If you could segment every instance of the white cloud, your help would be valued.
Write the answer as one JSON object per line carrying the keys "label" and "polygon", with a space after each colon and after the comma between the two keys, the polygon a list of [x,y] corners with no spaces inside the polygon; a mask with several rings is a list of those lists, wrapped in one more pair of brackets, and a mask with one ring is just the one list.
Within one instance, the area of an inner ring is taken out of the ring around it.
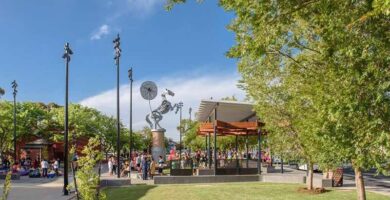
{"label": "white cloud", "polygon": [[[239,74],[232,74],[222,75],[219,73],[216,74],[210,74],[199,76],[187,76],[184,78],[176,78],[181,76],[176,75],[172,77],[165,77],[158,80],[154,80],[158,86],[159,90],[159,94],[166,88],[171,90],[176,93],[174,97],[168,97],[169,101],[176,103],[181,101],[184,103],[183,112],[183,118],[189,118],[188,108],[192,106],[193,114],[197,112],[201,99],[209,99],[211,96],[214,99],[219,99],[228,96],[234,95],[242,100],[245,96],[245,92],[237,88],[237,84],[239,79]],[[80,102],[83,105],[97,109],[106,114],[116,116],[116,89],[113,89],[85,99]],[[146,80],[138,81],[133,83],[133,129],[138,130],[148,125],[145,120],[146,114],[150,112],[148,106],[148,102],[141,97],[139,90],[140,84]],[[179,115],[175,115],[174,111],[164,115],[163,119],[160,123],[167,131],[165,136],[178,140],[179,134],[176,128],[179,122]],[[129,85],[122,85],[120,88],[121,121],[128,126],[129,124],[129,104],[130,100],[129,93]],[[156,108],[161,101],[161,97],[157,96],[151,103],[153,108]]]}
{"label": "white cloud", "polygon": [[100,40],[104,35],[108,35],[110,32],[110,27],[106,24],[102,24],[104,25],[100,26],[100,28],[92,34],[90,39],[93,40]]}
{"label": "white cloud", "polygon": [[135,12],[139,15],[141,14],[142,15],[150,14],[156,7],[161,6],[161,8],[163,8],[162,6],[165,1],[166,0],[127,0],[130,11]]}

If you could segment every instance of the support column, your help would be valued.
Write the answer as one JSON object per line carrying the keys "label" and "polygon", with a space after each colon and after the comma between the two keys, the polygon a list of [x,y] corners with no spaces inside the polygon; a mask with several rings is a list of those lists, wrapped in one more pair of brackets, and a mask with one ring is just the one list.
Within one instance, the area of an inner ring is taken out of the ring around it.
{"label": "support column", "polygon": [[257,162],[258,174],[261,174],[261,131],[259,128],[258,133],[258,160]]}
{"label": "support column", "polygon": [[[205,135],[205,155],[207,159],[208,156],[208,135]],[[208,162],[206,159],[205,166],[205,167],[208,166]]]}
{"label": "support column", "polygon": [[248,132],[246,132],[246,168],[248,168],[249,156],[248,141]]}
{"label": "support column", "polygon": [[205,135],[205,150],[204,148],[205,152],[207,152],[208,148],[207,147],[207,135]]}
{"label": "support column", "polygon": [[239,166],[238,151],[238,135],[235,135],[235,143],[236,157],[236,172],[238,176],[239,173]]}
{"label": "support column", "polygon": [[217,173],[217,161],[218,163],[217,158],[217,108],[219,104],[217,103],[215,108],[214,109],[214,175],[218,174]]}
{"label": "support column", "polygon": [[209,132],[208,134],[208,148],[207,153],[208,161],[209,169],[211,169],[211,163],[212,165],[211,156],[211,145],[210,147],[211,143],[210,145],[211,141],[211,137]]}

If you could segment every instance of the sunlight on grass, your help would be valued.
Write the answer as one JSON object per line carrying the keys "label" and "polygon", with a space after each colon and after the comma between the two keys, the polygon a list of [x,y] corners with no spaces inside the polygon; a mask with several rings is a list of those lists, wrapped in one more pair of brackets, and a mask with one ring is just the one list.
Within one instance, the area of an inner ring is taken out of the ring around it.
{"label": "sunlight on grass", "polygon": [[[322,194],[313,195],[298,192],[298,189],[304,187],[304,185],[294,184],[257,183],[221,183],[219,184],[196,184],[168,185],[137,185],[128,187],[114,188],[109,188],[105,190],[109,200],[151,200],[172,199],[195,200],[203,200],[207,199],[220,200],[234,199],[257,200],[293,200],[297,199],[302,200],[354,200],[356,199],[356,191],[346,191],[332,190]],[[388,200],[389,197],[371,193],[367,193],[368,200]]]}

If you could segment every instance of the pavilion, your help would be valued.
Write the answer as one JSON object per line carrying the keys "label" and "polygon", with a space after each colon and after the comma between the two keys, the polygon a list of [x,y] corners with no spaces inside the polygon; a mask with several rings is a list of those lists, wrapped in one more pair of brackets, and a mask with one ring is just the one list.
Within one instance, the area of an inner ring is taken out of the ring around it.
{"label": "pavilion", "polygon": [[[211,149],[210,140],[213,135],[214,139],[214,147],[217,147],[217,136],[224,136],[231,135],[236,137],[236,150],[238,146],[238,137],[242,136],[246,137],[246,168],[240,168],[238,158],[237,161],[236,167],[228,169],[219,169],[218,164],[214,163],[213,167],[214,167],[213,171],[214,175],[239,174],[261,174],[261,137],[267,133],[263,129],[264,123],[260,122],[253,108],[253,104],[248,102],[228,101],[220,100],[222,101],[210,100],[202,100],[199,107],[197,119],[200,123],[200,126],[198,130],[198,135],[205,136],[205,140],[207,148],[207,153],[209,158],[213,157],[217,159],[217,148],[213,148],[213,156],[211,156]],[[257,164],[257,168],[248,168],[248,136],[257,136],[258,147]],[[209,159],[208,165],[210,170],[212,165],[212,159]]]}

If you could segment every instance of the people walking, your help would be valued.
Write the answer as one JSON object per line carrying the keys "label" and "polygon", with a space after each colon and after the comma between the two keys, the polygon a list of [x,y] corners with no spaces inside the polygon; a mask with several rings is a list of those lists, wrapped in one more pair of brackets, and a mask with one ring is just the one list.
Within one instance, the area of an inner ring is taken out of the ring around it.
{"label": "people walking", "polygon": [[156,163],[155,162],[153,158],[152,157],[150,164],[150,176],[152,180],[155,174]]}
{"label": "people walking", "polygon": [[112,158],[111,156],[108,160],[108,169],[110,177],[112,174],[113,176],[113,165]]}
{"label": "people walking", "polygon": [[143,180],[147,180],[148,176],[148,172],[149,168],[148,161],[146,156],[144,156],[144,158],[142,162],[142,171],[143,177],[142,175]]}
{"label": "people walking", "polygon": [[164,161],[162,157],[163,156],[159,156],[158,165],[158,171],[159,175],[162,175],[163,169]]}
{"label": "people walking", "polygon": [[42,176],[43,177],[47,177],[48,169],[49,165],[47,161],[45,160],[47,159],[43,159],[41,162]]}
{"label": "people walking", "polygon": [[59,169],[59,161],[57,160],[55,160],[53,164],[53,168],[56,175],[57,176],[59,176],[58,167]]}
{"label": "people walking", "polygon": [[112,166],[113,164],[112,171],[112,172],[115,176],[117,174],[116,170],[117,172],[117,165],[115,157],[112,157]]}

